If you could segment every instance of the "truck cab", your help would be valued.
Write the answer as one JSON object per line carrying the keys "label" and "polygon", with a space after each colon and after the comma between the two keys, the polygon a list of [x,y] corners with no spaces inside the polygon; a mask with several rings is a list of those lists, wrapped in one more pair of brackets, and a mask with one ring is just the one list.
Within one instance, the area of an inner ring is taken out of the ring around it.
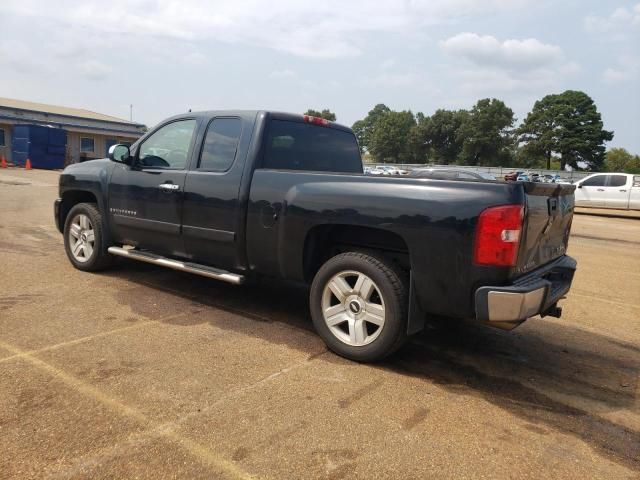
{"label": "truck cab", "polygon": [[636,210],[640,209],[640,175],[621,173],[595,173],[575,182],[576,188],[575,196],[576,200],[576,206],[585,207],[604,208],[628,210]]}
{"label": "truck cab", "polygon": [[131,146],[113,145],[107,158],[68,166],[60,176],[59,198],[54,205],[55,221],[64,238],[66,254],[74,267],[89,272],[109,267],[115,255],[237,284],[259,276],[309,284],[311,317],[318,332],[331,350],[356,361],[380,360],[400,347],[407,337],[421,330],[428,315],[456,319],[474,318],[498,328],[511,329],[536,314],[560,316],[558,302],[570,288],[576,264],[566,251],[573,210],[573,186],[552,184],[364,175],[358,143],[351,129],[321,118],[270,111],[213,111],[183,114],[166,119]]}

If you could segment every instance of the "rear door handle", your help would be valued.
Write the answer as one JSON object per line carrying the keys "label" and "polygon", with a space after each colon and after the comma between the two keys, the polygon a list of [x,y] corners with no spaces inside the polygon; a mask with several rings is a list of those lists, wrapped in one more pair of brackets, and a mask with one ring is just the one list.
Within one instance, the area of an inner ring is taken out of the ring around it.
{"label": "rear door handle", "polygon": [[606,191],[603,189],[599,189],[601,188],[597,189],[597,191],[602,192]]}
{"label": "rear door handle", "polygon": [[621,189],[618,191],[622,192],[626,192],[627,190],[625,189]]}
{"label": "rear door handle", "polygon": [[164,183],[159,185],[159,188],[164,191],[170,192],[179,190],[179,185],[171,183]]}

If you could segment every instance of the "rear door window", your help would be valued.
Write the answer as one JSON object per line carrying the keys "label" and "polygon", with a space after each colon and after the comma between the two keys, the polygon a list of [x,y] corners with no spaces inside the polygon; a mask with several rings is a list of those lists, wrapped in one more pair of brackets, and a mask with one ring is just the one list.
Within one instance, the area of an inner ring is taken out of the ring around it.
{"label": "rear door window", "polygon": [[236,154],[241,132],[241,120],[238,118],[216,118],[209,124],[203,145],[198,167],[199,169],[208,171],[221,172],[227,171],[233,164]]}
{"label": "rear door window", "polygon": [[627,177],[623,175],[609,175],[609,180],[607,186],[612,187],[618,187],[625,186],[627,182]]}
{"label": "rear door window", "polygon": [[352,133],[337,129],[304,123],[281,120],[272,120],[267,134],[263,164],[263,168],[277,169],[357,173],[362,173],[362,166],[359,148],[355,137]]}

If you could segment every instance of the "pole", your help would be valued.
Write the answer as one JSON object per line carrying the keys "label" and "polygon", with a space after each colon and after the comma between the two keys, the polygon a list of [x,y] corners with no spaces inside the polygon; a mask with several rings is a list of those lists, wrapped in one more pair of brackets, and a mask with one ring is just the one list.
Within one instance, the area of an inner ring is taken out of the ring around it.
{"label": "pole", "polygon": [[134,105],[130,104],[130,121],[132,121],[132,116],[133,106]]}

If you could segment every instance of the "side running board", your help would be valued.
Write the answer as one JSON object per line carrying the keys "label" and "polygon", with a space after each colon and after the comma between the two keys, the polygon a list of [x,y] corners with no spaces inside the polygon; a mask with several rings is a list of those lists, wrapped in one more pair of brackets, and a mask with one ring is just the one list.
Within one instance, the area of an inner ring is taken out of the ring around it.
{"label": "side running board", "polygon": [[160,256],[152,253],[112,246],[107,249],[109,253],[127,258],[157,265],[177,270],[191,273],[219,280],[238,285],[244,283],[246,277],[222,270],[199,264],[179,261]]}

